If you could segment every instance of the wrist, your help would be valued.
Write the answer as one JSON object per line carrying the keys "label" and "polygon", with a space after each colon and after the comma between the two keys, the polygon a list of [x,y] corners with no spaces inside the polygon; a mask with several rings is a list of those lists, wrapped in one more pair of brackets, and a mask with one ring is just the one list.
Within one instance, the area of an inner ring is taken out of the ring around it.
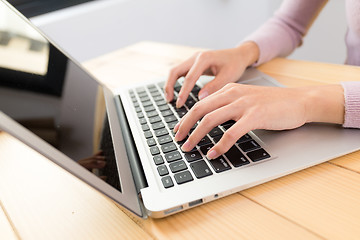
{"label": "wrist", "polygon": [[341,85],[327,85],[325,86],[321,86],[302,88],[305,93],[304,95],[304,99],[306,111],[306,122],[325,122],[339,124],[343,124],[344,120],[344,96],[343,89]]}
{"label": "wrist", "polygon": [[246,66],[250,66],[255,63],[256,63],[259,58],[260,52],[259,48],[255,42],[251,41],[247,41],[236,47],[236,48],[240,57],[245,61],[246,65]]}

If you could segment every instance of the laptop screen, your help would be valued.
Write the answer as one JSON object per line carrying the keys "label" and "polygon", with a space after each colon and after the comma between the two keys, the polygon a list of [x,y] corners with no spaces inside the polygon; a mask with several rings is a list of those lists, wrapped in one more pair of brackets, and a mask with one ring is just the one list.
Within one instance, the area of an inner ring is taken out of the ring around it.
{"label": "laptop screen", "polygon": [[74,63],[52,44],[13,9],[4,2],[0,0],[0,112],[4,113],[73,160],[98,178],[108,183],[117,190],[121,192],[121,185],[118,174],[118,168],[115,162],[111,133],[107,117],[105,103],[102,88],[99,84],[76,64]]}

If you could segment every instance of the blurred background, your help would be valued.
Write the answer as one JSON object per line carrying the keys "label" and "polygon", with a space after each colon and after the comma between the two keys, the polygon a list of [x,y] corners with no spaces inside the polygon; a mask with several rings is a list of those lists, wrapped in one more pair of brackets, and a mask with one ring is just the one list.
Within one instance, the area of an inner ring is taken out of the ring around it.
{"label": "blurred background", "polygon": [[[281,0],[255,0],[251,1],[235,0],[100,0],[12,0],[11,3],[16,7],[58,44],[79,61],[84,61],[134,43],[146,40],[164,42],[206,48],[217,49],[233,47],[270,17],[281,4]],[[308,34],[302,47],[295,51],[290,58],[343,64],[345,60],[345,48],[344,37],[346,30],[345,5],[343,0],[333,0],[328,2]]]}

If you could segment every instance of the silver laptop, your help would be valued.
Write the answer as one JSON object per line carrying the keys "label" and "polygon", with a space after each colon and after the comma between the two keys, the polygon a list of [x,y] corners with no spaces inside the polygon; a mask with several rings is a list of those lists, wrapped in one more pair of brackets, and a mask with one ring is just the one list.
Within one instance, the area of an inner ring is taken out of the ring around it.
{"label": "silver laptop", "polygon": [[[205,156],[208,149],[220,139],[222,135],[234,122],[228,121],[215,128],[190,152],[186,153],[180,150],[181,142],[174,142],[172,130],[177,121],[196,103],[198,91],[209,78],[203,77],[192,91],[184,107],[176,110],[173,103],[166,103],[162,89],[164,79],[142,85],[125,87],[111,90],[101,85],[78,64],[51,42],[5,1],[0,0],[0,11],[4,20],[0,25],[0,129],[19,139],[63,168],[139,216],[159,218],[189,209],[239,191],[323,162],[360,149],[360,130],[344,129],[340,126],[327,124],[308,124],[295,130],[285,131],[270,131],[256,130],[245,135],[224,155],[214,160],[208,161]],[[254,69],[249,69],[239,81],[244,84],[264,85],[281,87],[276,81]],[[175,96],[181,87],[181,78],[175,88]]]}

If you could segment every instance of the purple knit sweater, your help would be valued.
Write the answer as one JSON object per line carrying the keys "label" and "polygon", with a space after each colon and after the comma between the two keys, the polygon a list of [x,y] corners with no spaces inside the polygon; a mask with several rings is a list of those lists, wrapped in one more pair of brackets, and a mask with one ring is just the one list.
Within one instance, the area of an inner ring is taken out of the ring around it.
{"label": "purple knit sweater", "polygon": [[[271,19],[270,19],[246,39],[253,41],[259,46],[260,52],[260,56],[256,65],[261,64],[279,56],[282,57],[289,55],[294,49],[302,44],[302,40],[310,26],[328,0],[284,0],[280,8]],[[360,0],[345,0],[348,29],[345,37],[345,41],[347,48],[347,55],[346,64],[355,65],[360,66]],[[359,81],[353,82],[341,82],[344,89],[345,105],[344,127],[355,128],[360,128],[360,75]]]}

